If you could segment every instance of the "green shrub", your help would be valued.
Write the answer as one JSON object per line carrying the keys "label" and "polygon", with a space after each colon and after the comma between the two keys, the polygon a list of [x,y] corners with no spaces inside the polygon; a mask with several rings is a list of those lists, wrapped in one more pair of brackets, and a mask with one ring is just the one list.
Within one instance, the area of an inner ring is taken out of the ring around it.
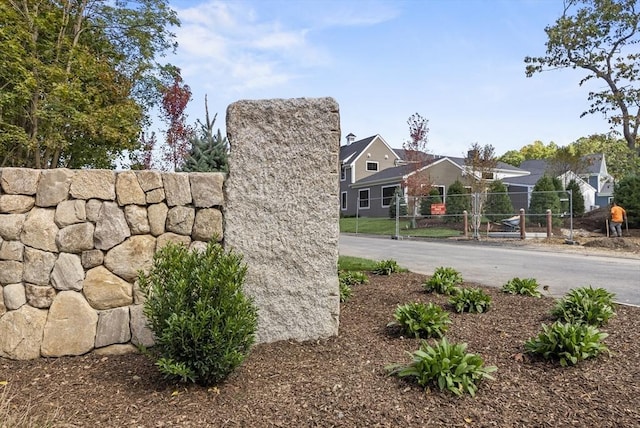
{"label": "green shrub", "polygon": [[558,359],[561,366],[574,365],[583,360],[588,358],[597,356],[600,352],[608,352],[608,348],[600,342],[608,335],[599,331],[596,327],[590,325],[556,322],[550,326],[542,325],[542,332],[536,337],[528,340],[525,344],[526,351],[531,354],[542,356],[545,359]]}
{"label": "green shrub", "polygon": [[206,385],[220,382],[242,363],[254,341],[257,319],[257,311],[251,300],[243,295],[242,288],[247,267],[241,263],[241,256],[231,252],[225,252],[221,245],[211,241],[204,251],[190,251],[182,245],[168,244],[154,255],[153,264],[148,274],[139,274],[139,284],[146,297],[144,313],[156,338],[155,354],[159,357],[156,364],[166,377]]}
{"label": "green shrub", "polygon": [[557,301],[551,312],[554,317],[561,321],[577,323],[585,323],[590,325],[599,326],[606,324],[611,317],[615,314],[613,307],[613,299],[614,295],[602,288],[593,288],[591,286],[572,289],[561,299]]}
{"label": "green shrub", "polygon": [[490,221],[496,222],[512,216],[514,212],[514,209],[510,198],[507,192],[507,188],[499,179],[490,183],[487,193],[487,198],[485,204],[484,210],[486,218]]}
{"label": "green shrub", "polygon": [[447,330],[450,323],[449,314],[440,307],[432,303],[413,302],[398,306],[395,311],[394,315],[395,321],[388,324],[388,326],[399,326],[403,331],[416,337],[442,337]]}
{"label": "green shrub", "polygon": [[467,344],[449,344],[445,337],[441,341],[435,343],[433,347],[423,340],[419,350],[409,354],[412,358],[412,362],[408,365],[396,364],[386,367],[390,374],[400,377],[415,377],[419,385],[426,388],[431,384],[437,385],[440,390],[448,390],[456,395],[460,395],[466,392],[474,397],[478,387],[478,383],[485,378],[493,380],[489,373],[496,371],[497,367],[491,366],[484,367],[484,360],[476,354],[466,353]]}
{"label": "green shrub", "polygon": [[535,278],[529,278],[521,279],[516,276],[503,285],[502,291],[506,293],[513,294],[525,295],[535,297],[541,297],[541,293],[537,290],[538,286],[539,286]]}
{"label": "green shrub", "polygon": [[347,271],[339,270],[339,278],[340,282],[346,285],[351,286],[361,284],[368,284],[368,277],[363,272],[357,271]]}
{"label": "green shrub", "polygon": [[619,181],[615,183],[614,190],[614,198],[617,204],[623,207],[627,213],[629,227],[640,227],[640,174],[636,173],[635,175],[631,174],[626,176]]}
{"label": "green shrub", "polygon": [[465,210],[469,213],[471,210],[471,196],[469,192],[459,180],[457,180],[451,184],[447,190],[446,197],[446,211],[445,222],[447,223],[463,221],[463,213]]}
{"label": "green shrub", "polygon": [[379,275],[391,275],[392,273],[399,272],[400,268],[396,261],[391,259],[389,260],[383,260],[378,262],[374,268],[373,273]]}
{"label": "green shrub", "polygon": [[449,303],[454,306],[455,310],[459,312],[481,313],[485,312],[490,308],[492,299],[491,297],[482,290],[478,288],[462,288],[450,298]]}
{"label": "green shrub", "polygon": [[449,267],[438,267],[430,278],[423,283],[423,288],[428,292],[434,292],[447,295],[455,294],[457,291],[457,285],[462,284],[463,280],[461,274],[453,268]]}
{"label": "green shrub", "polygon": [[344,303],[344,302],[348,301],[352,294],[352,287],[348,284],[341,281],[339,283],[340,298],[340,302]]}

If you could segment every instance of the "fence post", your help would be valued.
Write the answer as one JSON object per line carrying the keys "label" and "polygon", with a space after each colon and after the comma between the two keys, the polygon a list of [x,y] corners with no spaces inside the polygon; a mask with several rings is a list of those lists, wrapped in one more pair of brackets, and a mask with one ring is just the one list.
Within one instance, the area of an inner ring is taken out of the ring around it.
{"label": "fence post", "polygon": [[552,235],[552,213],[550,209],[547,209],[546,212],[546,230],[547,238],[550,238]]}
{"label": "fence post", "polygon": [[520,239],[524,240],[526,238],[525,221],[525,211],[522,207],[520,210],[520,217],[519,221],[520,229]]}
{"label": "fence post", "polygon": [[464,237],[467,238],[468,238],[468,213],[465,209],[463,212]]}

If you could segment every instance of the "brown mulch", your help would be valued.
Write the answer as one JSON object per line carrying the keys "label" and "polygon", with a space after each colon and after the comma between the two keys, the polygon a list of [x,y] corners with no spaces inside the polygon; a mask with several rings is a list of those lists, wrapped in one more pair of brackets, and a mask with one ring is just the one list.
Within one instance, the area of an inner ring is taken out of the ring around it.
{"label": "brown mulch", "polygon": [[412,273],[401,273],[389,277],[370,276],[370,284],[355,286],[352,298],[342,306],[340,335],[329,339],[299,343],[286,341],[256,346],[240,369],[224,384],[209,388],[165,382],[147,357],[140,354],[117,356],[86,356],[26,361],[0,361],[0,394],[0,427],[4,426],[2,408],[15,406],[10,413],[49,422],[52,427],[170,427],[272,427],[640,427],[640,308],[616,306],[617,315],[602,329],[610,334],[604,341],[612,352],[567,368],[524,355],[523,341],[539,333],[541,323],[550,323],[549,312],[554,300],[507,295],[494,288],[485,288],[493,298],[493,307],[485,314],[451,314],[452,323],[447,334],[448,341],[468,343],[468,352],[480,354],[487,364],[498,366],[494,381],[483,381],[475,399],[469,396],[457,397],[434,388],[426,390],[409,381],[387,376],[384,365],[409,361],[406,351],[415,351],[420,343],[415,339],[398,336],[386,327],[397,305],[413,301],[433,301],[446,306],[446,297],[424,293],[421,286],[424,276]]}

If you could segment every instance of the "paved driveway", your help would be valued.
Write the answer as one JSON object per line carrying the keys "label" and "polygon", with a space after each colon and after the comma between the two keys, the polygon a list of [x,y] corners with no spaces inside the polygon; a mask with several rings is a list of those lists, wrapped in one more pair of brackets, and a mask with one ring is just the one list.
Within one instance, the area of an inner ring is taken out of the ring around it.
{"label": "paved driveway", "polygon": [[495,246],[480,242],[399,240],[393,240],[388,237],[374,237],[357,235],[340,234],[340,254],[377,260],[394,259],[402,266],[416,273],[431,274],[438,266],[450,266],[460,271],[466,280],[490,286],[501,287],[505,282],[514,277],[526,278],[531,277],[536,279],[540,284],[549,286],[549,294],[559,297],[572,288],[591,285],[595,287],[602,287],[616,294],[616,301],[625,304],[640,305],[640,255],[635,255],[631,258],[609,255],[595,254],[579,247],[567,247],[567,251],[552,251],[535,247]]}

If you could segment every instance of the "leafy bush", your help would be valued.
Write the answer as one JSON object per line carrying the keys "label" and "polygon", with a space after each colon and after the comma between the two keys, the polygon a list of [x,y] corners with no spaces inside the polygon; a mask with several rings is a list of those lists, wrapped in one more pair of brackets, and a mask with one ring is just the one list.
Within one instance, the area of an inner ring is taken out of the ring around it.
{"label": "leafy bush", "polygon": [[490,308],[492,299],[491,297],[482,290],[478,288],[464,288],[459,290],[457,294],[455,294],[450,298],[449,303],[454,306],[455,310],[459,312],[481,313],[485,312]]}
{"label": "leafy bush", "polygon": [[395,321],[388,324],[388,326],[400,326],[403,331],[416,337],[442,337],[448,328],[448,324],[451,323],[448,313],[439,306],[432,303],[413,302],[398,306],[394,314]]}
{"label": "leafy bush", "polygon": [[348,301],[352,294],[352,287],[348,284],[344,282],[340,281],[339,284],[340,298],[340,302],[344,303],[344,302]]}
{"label": "leafy bush", "polygon": [[156,363],[162,373],[168,378],[194,382],[204,385],[220,382],[242,363],[254,341],[257,319],[257,311],[251,300],[243,295],[242,288],[247,267],[241,263],[241,256],[231,252],[225,252],[220,244],[211,242],[204,251],[190,251],[181,245],[169,244],[154,255],[152,268],[148,274],[140,274],[139,279],[140,286],[146,297],[144,313],[156,338],[155,350],[159,358]]}
{"label": "leafy bush", "polygon": [[457,291],[457,285],[462,284],[463,279],[460,273],[452,267],[438,267],[430,278],[423,283],[423,288],[428,292],[434,292],[447,295],[455,294]]}
{"label": "leafy bush", "polygon": [[494,378],[488,374],[497,370],[495,366],[485,366],[482,358],[476,354],[466,353],[467,344],[449,344],[445,337],[441,341],[435,343],[433,347],[423,340],[419,350],[409,354],[412,358],[412,362],[408,365],[396,364],[386,367],[390,374],[400,377],[415,377],[419,385],[426,388],[431,384],[436,384],[441,391],[447,389],[456,395],[460,395],[466,392],[474,397],[478,387],[478,383],[485,378],[493,380]]}
{"label": "leafy bush", "polygon": [[561,321],[577,323],[585,323],[590,325],[599,326],[606,324],[611,317],[615,314],[613,307],[613,299],[614,295],[602,288],[593,288],[591,286],[572,289],[561,299],[557,301],[551,313],[555,317]]}
{"label": "leafy bush", "polygon": [[541,297],[541,293],[537,290],[538,286],[539,286],[535,278],[529,278],[521,279],[517,277],[514,277],[502,286],[502,291],[506,293],[513,294],[525,295],[535,297]]}
{"label": "leafy bush", "polygon": [[349,271],[339,270],[339,278],[340,282],[346,285],[351,286],[360,284],[364,284],[368,283],[368,277],[363,272],[357,271]]}
{"label": "leafy bush", "polygon": [[596,327],[584,324],[563,323],[557,321],[550,326],[542,325],[542,332],[536,337],[528,340],[525,344],[526,351],[532,354],[541,356],[545,359],[558,359],[561,366],[574,365],[583,360],[588,358],[597,356],[600,352],[608,352],[608,348],[600,342],[608,335],[599,331]]}
{"label": "leafy bush", "polygon": [[374,268],[373,273],[379,275],[391,275],[391,274],[399,271],[400,267],[395,260],[383,260],[378,262]]}

